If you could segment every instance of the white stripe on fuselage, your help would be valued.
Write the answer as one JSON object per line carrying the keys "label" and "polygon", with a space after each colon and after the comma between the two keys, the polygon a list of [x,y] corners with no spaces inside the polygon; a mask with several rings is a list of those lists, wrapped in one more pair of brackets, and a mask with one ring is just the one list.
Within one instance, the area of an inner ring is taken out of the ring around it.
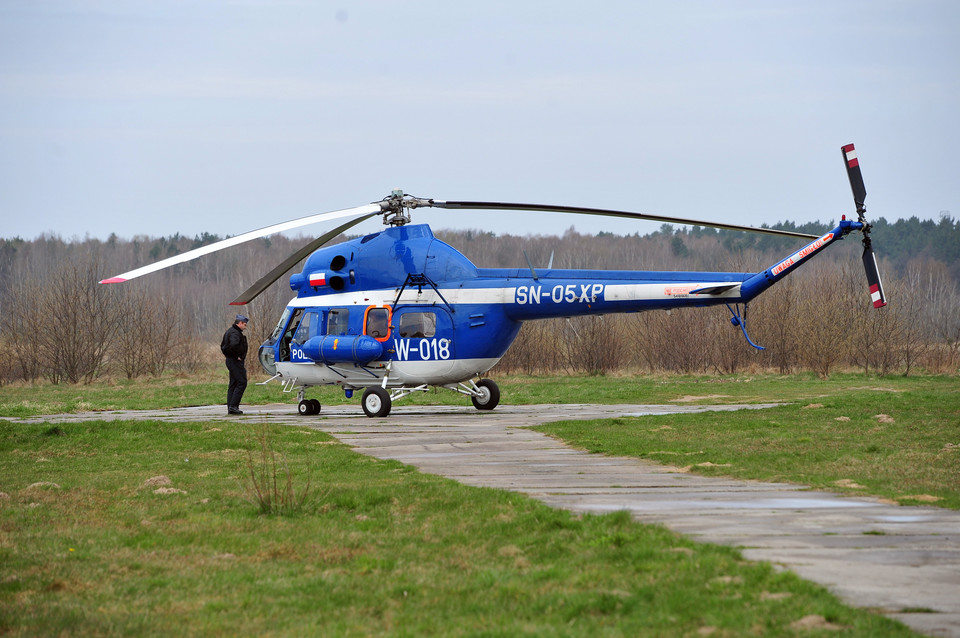
{"label": "white stripe on fuselage", "polygon": [[[675,282],[666,281],[655,283],[619,284],[589,284],[591,293],[595,292],[595,286],[602,286],[604,291],[587,301],[633,301],[683,297],[722,298],[737,298],[740,294],[740,282],[721,281],[687,282]],[[439,290],[440,296],[433,289],[415,290],[405,290],[397,303],[405,305],[442,305],[445,299],[450,305],[465,304],[517,304],[518,286],[483,288],[451,288]],[[335,306],[350,306],[393,305],[398,289],[338,293],[295,298],[288,304],[292,307]],[[531,300],[530,289],[539,286],[543,287],[543,293],[536,296],[537,303],[560,303],[571,300],[568,288],[574,289],[575,301],[583,301],[575,292],[584,286],[535,282],[531,285],[519,287],[527,293],[524,298],[528,304]],[[732,285],[732,289],[717,295],[690,295],[690,291],[697,289]],[[551,290],[559,286],[565,289],[561,295],[551,294]]]}

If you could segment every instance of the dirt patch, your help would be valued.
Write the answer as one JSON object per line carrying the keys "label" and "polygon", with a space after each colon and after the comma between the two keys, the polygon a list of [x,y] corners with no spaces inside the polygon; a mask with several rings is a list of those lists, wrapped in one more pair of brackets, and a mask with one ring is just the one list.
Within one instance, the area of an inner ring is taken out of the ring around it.
{"label": "dirt patch", "polygon": [[732,464],[717,464],[707,461],[708,462],[697,463],[697,464],[685,466],[677,469],[678,472],[683,473],[689,473],[692,469],[696,467],[703,468],[713,468],[732,467]]}
{"label": "dirt patch", "polygon": [[851,479],[841,479],[834,482],[834,485],[845,488],[856,489],[865,489],[866,487],[855,482]]}
{"label": "dirt patch", "polygon": [[671,400],[672,403],[688,403],[703,400],[709,400],[725,398],[729,398],[731,395],[715,394],[709,395],[686,395],[686,396]]}
{"label": "dirt patch", "polygon": [[918,494],[916,495],[908,495],[897,497],[899,501],[900,500],[912,500],[914,501],[931,503],[940,501],[942,498],[937,496],[926,494]]}
{"label": "dirt patch", "polygon": [[32,484],[26,487],[23,491],[27,491],[39,489],[60,489],[60,485],[53,482],[45,481],[40,481]]}
{"label": "dirt patch", "polygon": [[150,488],[163,487],[172,485],[172,480],[168,476],[162,475],[157,476],[146,479],[141,485],[141,489],[146,488]]}
{"label": "dirt patch", "polygon": [[793,594],[789,592],[769,592],[765,591],[760,593],[760,600],[764,601],[773,600],[783,600],[791,597]]}
{"label": "dirt patch", "polygon": [[835,624],[828,621],[822,616],[818,615],[808,615],[790,624],[789,627],[796,630],[822,630],[839,631],[847,628],[841,625]]}

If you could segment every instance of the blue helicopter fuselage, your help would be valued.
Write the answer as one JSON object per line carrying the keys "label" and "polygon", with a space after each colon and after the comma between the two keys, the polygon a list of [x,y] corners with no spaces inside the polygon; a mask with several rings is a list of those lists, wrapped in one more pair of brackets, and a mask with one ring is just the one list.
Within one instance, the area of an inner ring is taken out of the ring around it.
{"label": "blue helicopter fuselage", "polygon": [[302,385],[340,384],[347,389],[373,386],[450,385],[484,374],[501,358],[516,337],[522,323],[529,320],[747,302],[815,254],[859,225],[845,220],[840,226],[761,273],[478,268],[458,250],[436,238],[427,224],[398,226],[316,251],[306,260],[303,271],[290,277],[290,286],[296,293],[270,338],[261,346],[260,359],[266,371]]}

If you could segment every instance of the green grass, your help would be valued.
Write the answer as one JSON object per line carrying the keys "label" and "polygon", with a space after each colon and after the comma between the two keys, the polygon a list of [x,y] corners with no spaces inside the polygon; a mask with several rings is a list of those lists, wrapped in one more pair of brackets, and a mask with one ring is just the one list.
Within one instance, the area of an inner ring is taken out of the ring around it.
{"label": "green grass", "polygon": [[[860,374],[836,374],[825,380],[811,374],[781,375],[760,374],[720,376],[675,376],[619,375],[578,377],[561,376],[541,377],[520,376],[492,377],[500,384],[503,404],[572,403],[634,403],[638,404],[679,402],[695,404],[712,403],[762,403],[774,401],[818,401],[822,398],[843,396],[867,391],[896,392],[925,390],[955,392],[960,386],[960,379],[953,376],[873,377]],[[0,386],[0,416],[22,417],[62,413],[127,409],[148,409],[225,404],[228,376],[224,366],[215,366],[194,374],[167,374],[160,378],[106,379],[87,385],[36,383],[18,383]],[[252,375],[243,399],[244,404],[295,403],[295,393],[282,393],[280,384],[256,385],[266,376]],[[414,393],[398,404],[469,405],[469,399],[445,389],[432,389],[425,393]],[[325,405],[350,404],[359,407],[359,392],[347,400],[342,391],[331,387],[309,388],[306,396],[318,398]]]}
{"label": "green grass", "polygon": [[[563,422],[539,428],[578,446],[601,453],[644,457],[706,474],[801,483],[812,487],[892,498],[904,504],[929,504],[960,509],[960,378],[951,375],[875,378],[861,374],[836,374],[825,380],[810,374],[787,376],[768,375],[684,376],[505,377],[499,380],[504,404],[573,403],[788,403],[784,407],[759,411],[664,416],[579,423]],[[85,410],[156,408],[223,403],[227,370],[216,368],[194,376],[172,375],[163,378],[98,382],[87,386],[37,384],[0,386],[0,416],[24,416]],[[279,385],[258,386],[250,382],[244,403],[289,402],[293,411],[294,395],[281,393]],[[443,389],[414,395],[400,403],[470,405],[465,397]],[[348,400],[334,388],[311,388],[307,394],[327,405],[348,403],[360,411],[357,398]]]}
{"label": "green grass", "polygon": [[[257,452],[257,425],[92,421],[70,425],[0,423],[0,525],[0,632],[15,635],[303,635],[697,635],[715,627],[714,635],[812,635],[789,625],[814,613],[845,629],[842,635],[910,635],[903,627],[881,616],[845,607],[823,589],[765,565],[745,562],[735,550],[690,542],[662,528],[634,524],[625,513],[579,518],[516,494],[469,487],[353,453],[324,434],[299,428],[269,427],[271,440],[288,460],[297,490],[304,490],[308,475],[313,490],[291,516],[266,516],[243,486],[248,450]],[[822,380],[812,376],[743,375],[730,377],[511,377],[499,379],[505,403],[788,403],[776,409],[549,424],[539,428],[592,451],[649,458],[703,473],[799,482],[816,487],[887,496],[908,505],[937,497],[936,505],[960,507],[960,383],[954,376],[875,378],[848,373]],[[0,416],[27,416],[63,412],[222,404],[227,372],[217,369],[200,375],[95,383],[87,386],[11,385],[0,387]],[[264,387],[249,385],[246,403],[294,402],[274,384]],[[416,403],[467,404],[463,397],[445,391],[415,396]],[[325,405],[349,402],[334,390],[310,389]],[[158,494],[145,480],[169,476],[172,494]]]}
{"label": "green grass", "polygon": [[[283,451],[298,487],[304,487],[308,474],[313,488],[294,516],[264,516],[242,487],[248,450],[257,451],[257,425],[93,421],[61,425],[0,423],[0,515],[0,633],[12,635],[335,635],[339,636],[702,635],[817,635],[790,625],[815,613],[852,636],[913,635],[900,624],[878,615],[842,605],[824,589],[767,565],[745,562],[736,550],[691,542],[660,527],[635,524],[626,513],[579,517],[509,492],[475,488],[354,453],[325,434],[303,428],[267,427],[273,448]],[[172,493],[156,493],[148,478],[168,476]]]}

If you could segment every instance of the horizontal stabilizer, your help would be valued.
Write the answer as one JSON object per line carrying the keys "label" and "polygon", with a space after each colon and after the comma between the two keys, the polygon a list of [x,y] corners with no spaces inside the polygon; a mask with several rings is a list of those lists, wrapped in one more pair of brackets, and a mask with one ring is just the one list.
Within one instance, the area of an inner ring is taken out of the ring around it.
{"label": "horizontal stabilizer", "polygon": [[689,294],[695,294],[718,295],[728,291],[738,286],[740,284],[730,284],[726,285],[710,286],[691,290]]}

